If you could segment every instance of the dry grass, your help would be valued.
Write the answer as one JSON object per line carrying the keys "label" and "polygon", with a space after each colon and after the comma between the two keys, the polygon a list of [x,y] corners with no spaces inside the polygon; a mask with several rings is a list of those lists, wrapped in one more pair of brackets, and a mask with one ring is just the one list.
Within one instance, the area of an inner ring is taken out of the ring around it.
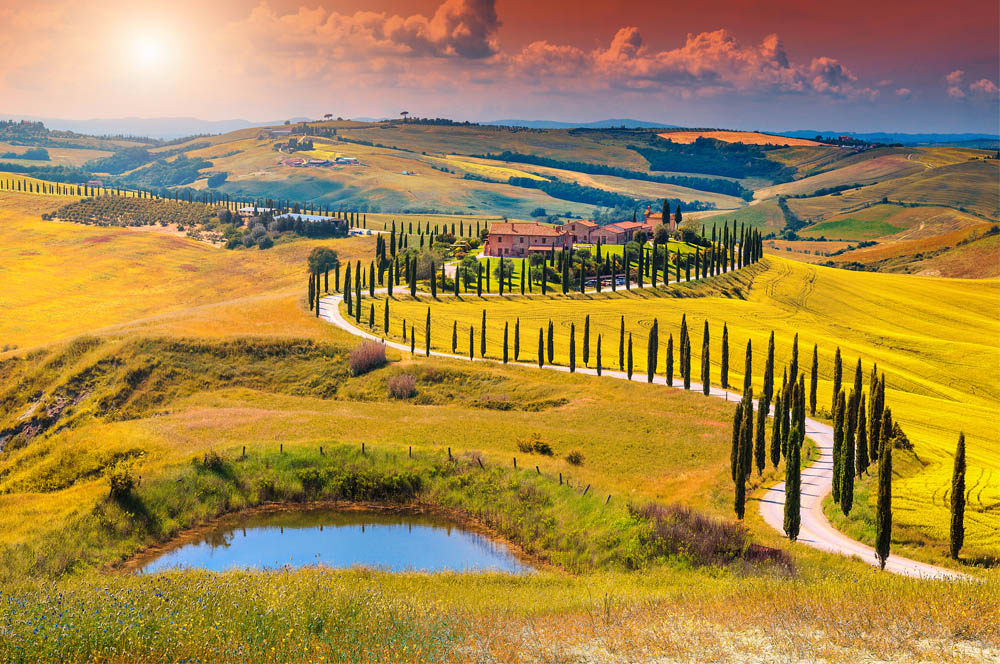
{"label": "dry grass", "polygon": [[685,144],[693,143],[699,138],[707,138],[730,143],[742,143],[748,145],[773,145],[795,147],[808,147],[821,146],[822,144],[812,140],[766,134],[758,132],[718,130],[696,131],[685,131],[681,130],[657,134],[662,138],[669,139],[676,143]]}

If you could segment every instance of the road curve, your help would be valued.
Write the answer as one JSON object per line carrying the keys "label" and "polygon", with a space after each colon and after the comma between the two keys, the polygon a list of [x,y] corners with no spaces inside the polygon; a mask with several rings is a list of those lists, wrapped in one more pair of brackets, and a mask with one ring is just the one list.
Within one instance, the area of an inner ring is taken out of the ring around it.
{"label": "road curve", "polygon": [[[802,470],[801,520],[799,537],[797,541],[820,550],[856,558],[873,565],[878,565],[874,549],[855,540],[836,530],[825,516],[822,508],[823,500],[832,490],[832,465],[833,431],[831,426],[806,418],[806,434],[817,446],[820,458]],[[343,316],[338,305],[344,296],[335,294],[320,299],[320,318],[354,335],[384,343],[389,347],[405,352],[410,350],[409,345],[387,340],[357,327]],[[889,555],[885,569],[897,574],[921,578],[957,580],[970,580],[969,575],[897,556]],[[784,481],[767,490],[760,500],[760,512],[765,522],[780,533],[784,534]],[[709,395],[735,402],[743,398],[738,394],[712,385]],[[474,358],[431,350],[430,355],[468,361],[499,363],[499,360]],[[604,369],[601,376],[628,380],[627,373]],[[596,376],[596,369],[578,366],[575,373]],[[544,365],[543,369],[568,372],[568,366]],[[632,382],[646,382],[646,374],[633,373]],[[515,366],[538,368],[537,363],[509,362]],[[665,376],[654,376],[654,384],[666,386]],[[701,392],[702,384],[691,382],[691,392]],[[417,354],[427,354],[423,346],[417,346]],[[376,293],[384,294],[387,289],[377,289]],[[675,384],[676,389],[684,388]]]}

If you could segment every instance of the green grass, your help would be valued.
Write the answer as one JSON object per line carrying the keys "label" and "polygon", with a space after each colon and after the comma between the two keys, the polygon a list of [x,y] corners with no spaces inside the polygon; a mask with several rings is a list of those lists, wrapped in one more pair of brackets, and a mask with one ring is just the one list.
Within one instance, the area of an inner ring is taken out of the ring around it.
{"label": "green grass", "polygon": [[893,234],[903,229],[888,222],[872,219],[860,219],[853,216],[840,219],[821,222],[813,225],[801,232],[800,235],[807,238],[816,237],[823,237],[834,240],[870,240]]}

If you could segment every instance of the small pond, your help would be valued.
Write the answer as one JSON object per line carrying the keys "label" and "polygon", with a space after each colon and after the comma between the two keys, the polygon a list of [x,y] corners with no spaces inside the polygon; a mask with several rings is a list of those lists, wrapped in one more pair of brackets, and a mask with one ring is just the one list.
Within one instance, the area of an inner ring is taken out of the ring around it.
{"label": "small pond", "polygon": [[235,568],[264,568],[316,566],[343,568],[365,566],[394,571],[414,570],[431,571],[497,571],[521,574],[533,571],[502,543],[463,528],[442,516],[423,513],[340,510],[329,508],[253,512],[228,516],[179,538],[178,543],[159,555],[147,559],[138,569],[145,574],[173,568],[185,568],[223,571]]}

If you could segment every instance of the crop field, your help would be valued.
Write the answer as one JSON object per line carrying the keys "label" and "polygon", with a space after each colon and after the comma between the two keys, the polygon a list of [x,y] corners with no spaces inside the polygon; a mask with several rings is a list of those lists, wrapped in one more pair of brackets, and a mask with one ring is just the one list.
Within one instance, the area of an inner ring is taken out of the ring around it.
{"label": "crop field", "polygon": [[708,227],[714,224],[721,225],[727,221],[731,223],[735,221],[761,230],[765,234],[772,231],[779,231],[785,227],[785,219],[783,213],[774,201],[762,201],[734,210],[728,210],[720,213],[708,211],[707,212],[686,214],[686,219],[697,219],[699,224],[703,223]]}
{"label": "crop field", "polygon": [[[632,336],[638,374],[644,371],[646,337],[654,318],[659,321],[661,344],[672,331],[676,342],[681,316],[686,314],[693,339],[693,366],[698,366],[702,325],[707,319],[711,329],[713,374],[718,381],[718,352],[723,322],[730,326],[730,382],[738,385],[746,340],[753,342],[755,379],[761,375],[768,333],[775,330],[778,364],[788,361],[793,334],[800,333],[800,366],[809,364],[813,343],[820,347],[819,407],[830,403],[833,353],[839,345],[845,361],[845,380],[850,380],[857,358],[862,359],[865,384],[873,361],[886,373],[889,387],[887,401],[914,444],[923,466],[919,472],[894,483],[894,505],[898,505],[897,520],[924,533],[931,542],[947,540],[948,514],[946,495],[951,473],[951,455],[959,430],[965,431],[969,447],[970,477],[978,476],[979,488],[971,494],[967,522],[969,547],[994,556],[998,551],[995,533],[1000,517],[995,508],[1000,500],[1000,481],[995,477],[999,451],[994,444],[1000,437],[1000,420],[996,417],[1000,380],[991,372],[981,373],[976,367],[995,366],[1000,356],[995,343],[1000,327],[994,313],[1000,301],[1000,282],[917,279],[905,276],[845,272],[769,257],[764,264],[720,278],[719,294],[742,288],[740,297],[689,296],[710,285],[674,286],[657,296],[653,291],[522,298],[518,295],[503,298],[443,297],[439,303],[401,298],[390,305],[392,336],[398,336],[404,317],[421,332],[428,305],[435,322],[431,345],[450,352],[453,320],[458,323],[460,353],[468,347],[468,327],[478,330],[484,309],[487,315],[489,353],[498,357],[504,325],[521,320],[523,360],[535,362],[538,330],[552,320],[556,327],[556,361],[565,364],[571,322],[581,336],[586,315],[591,315],[591,354],[599,333],[605,343],[604,365],[617,368],[621,316]],[[970,376],[978,376],[974,388],[969,382]],[[376,322],[383,320],[377,306]]]}
{"label": "crop field", "polygon": [[428,160],[434,163],[483,177],[499,180],[506,180],[512,177],[525,178],[535,180],[544,181],[549,179],[528,171],[499,165],[488,160],[477,160],[452,155],[445,157],[427,156]]}
{"label": "crop field", "polygon": [[774,145],[794,147],[807,146],[813,147],[823,145],[813,140],[790,137],[787,137],[748,131],[708,130],[703,131],[699,130],[695,131],[677,130],[657,134],[662,138],[668,139],[676,143],[687,144],[693,143],[699,138],[707,138],[730,143],[742,143],[748,145]]}
{"label": "crop field", "polygon": [[[96,159],[112,155],[111,151],[70,148],[46,147],[50,157],[50,161],[45,161],[11,158],[0,158],[0,162],[11,163],[26,166],[80,166],[92,159]],[[0,154],[11,152],[22,154],[32,146],[16,146],[8,143],[0,142]]]}

